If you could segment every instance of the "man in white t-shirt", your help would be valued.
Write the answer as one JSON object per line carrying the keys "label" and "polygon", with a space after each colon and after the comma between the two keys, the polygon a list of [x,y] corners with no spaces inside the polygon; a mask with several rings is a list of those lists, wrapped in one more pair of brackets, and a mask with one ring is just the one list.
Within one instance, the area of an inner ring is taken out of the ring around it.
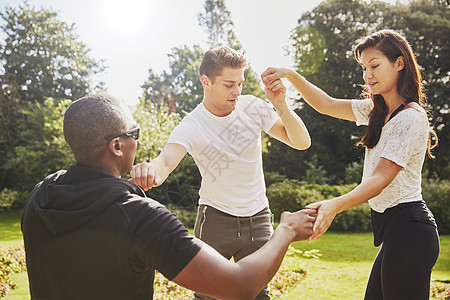
{"label": "man in white t-shirt", "polygon": [[[303,122],[286,103],[286,89],[279,79],[265,86],[266,97],[271,101],[273,108],[267,102],[250,95],[241,95],[246,61],[242,55],[227,47],[219,47],[206,51],[199,70],[204,91],[204,101],[184,118],[171,134],[167,144],[156,159],[136,165],[131,172],[132,180],[145,190],[161,185],[188,152],[194,158],[202,177],[198,213],[194,231],[195,235],[207,243],[228,259],[233,258],[237,261],[261,248],[273,233],[272,216],[266,195],[262,165],[261,132],[263,130],[275,138],[296,149],[303,150],[310,146],[310,137]],[[260,293],[256,299],[270,299],[267,288]],[[195,295],[195,299],[213,299],[200,295]]]}

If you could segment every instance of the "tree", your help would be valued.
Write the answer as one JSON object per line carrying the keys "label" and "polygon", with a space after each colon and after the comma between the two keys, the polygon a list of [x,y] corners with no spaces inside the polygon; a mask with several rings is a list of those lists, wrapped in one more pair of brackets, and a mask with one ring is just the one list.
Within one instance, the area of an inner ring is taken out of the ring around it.
{"label": "tree", "polygon": [[[149,161],[157,157],[167,142],[170,134],[181,119],[180,115],[176,113],[169,113],[163,106],[159,110],[151,103],[141,102],[136,108],[133,113],[134,118],[141,126],[141,135],[139,141],[139,145],[136,156],[136,162]],[[192,158],[186,155],[174,171],[160,187],[152,189],[147,192],[148,196],[153,198],[164,204],[172,204],[181,207],[192,209],[197,206],[198,192],[200,185],[200,174]]]}
{"label": "tree", "polygon": [[3,67],[0,77],[2,88],[8,90],[12,84],[16,85],[19,97],[22,101],[43,103],[46,97],[52,97],[56,99],[77,99],[93,89],[91,76],[100,72],[104,69],[101,63],[88,57],[89,50],[84,43],[78,41],[78,36],[75,31],[75,24],[68,24],[60,20],[55,12],[43,8],[38,11],[27,2],[17,8],[7,7],[0,14],[3,23],[0,27],[5,37],[4,43],[0,44],[0,60]]}
{"label": "tree", "polygon": [[64,140],[63,131],[63,117],[65,109],[71,102],[71,100],[63,100],[51,98],[47,98],[43,103],[27,103],[21,107],[20,115],[21,119],[16,128],[22,143],[15,142],[9,145],[2,154],[5,154],[1,158],[2,163],[0,177],[1,186],[0,190],[7,188],[19,191],[31,191],[34,185],[50,173],[66,167],[75,161],[69,147]]}
{"label": "tree", "polygon": [[6,38],[0,45],[0,132],[0,189],[7,188],[18,190],[27,190],[49,173],[64,167],[73,160],[63,138],[61,123],[62,113],[69,101],[80,97],[101,86],[94,84],[91,76],[103,70],[102,62],[98,62],[88,57],[89,51],[84,43],[78,40],[73,24],[69,25],[59,19],[56,13],[44,8],[36,9],[26,2],[17,8],[7,7],[0,14],[2,35]]}
{"label": "tree", "polygon": [[450,6],[443,1],[435,0],[417,0],[411,2],[409,6],[404,8],[404,27],[403,31],[407,37],[417,55],[418,62],[421,67],[428,98],[428,104],[432,117],[430,120],[439,137],[439,147],[434,152],[436,159],[430,160],[426,160],[426,166],[431,176],[437,176],[441,178],[450,178],[450,106],[449,108],[450,99],[448,86],[450,79],[450,38]]}
{"label": "tree", "polygon": [[[399,31],[409,40],[417,54],[418,60],[425,74],[424,81],[429,93],[430,107],[435,118],[434,123],[443,144],[448,143],[448,96],[445,92],[449,77],[449,39],[444,37],[450,36],[449,11],[440,1],[428,0],[413,1],[407,5],[398,4],[393,6],[381,1],[343,0],[328,0],[301,16],[290,40],[289,52],[294,58],[297,71],[330,95],[337,98],[359,98],[363,82],[361,70],[354,58],[353,47],[365,36],[380,29],[389,28]],[[336,177],[337,182],[343,182],[345,178],[345,168],[350,163],[359,161],[362,154],[362,148],[355,149],[355,145],[365,129],[356,127],[353,123],[339,120],[318,114],[300,99],[299,113],[309,129],[313,141],[310,149],[295,155],[288,149],[275,149],[273,142],[265,161],[268,166],[274,167],[275,157],[282,152],[285,165],[281,166],[291,178],[300,178],[306,166],[299,162],[310,160],[314,153],[319,153],[318,163],[324,165],[328,174]],[[428,161],[429,167],[440,176],[449,176],[448,147],[439,147],[437,161]]]}
{"label": "tree", "polygon": [[194,45],[192,49],[187,46],[172,48],[172,52],[168,55],[170,72],[165,71],[160,75],[156,74],[150,69],[148,78],[142,86],[143,92],[141,100],[147,103],[153,103],[159,106],[161,96],[164,97],[169,90],[174,100],[176,111],[187,113],[194,109],[203,99],[203,89],[200,82],[198,70],[203,56],[203,51],[198,45]]}
{"label": "tree", "polygon": [[[143,92],[142,101],[149,102],[159,105],[160,99],[165,97],[170,91],[170,96],[174,99],[176,111],[187,113],[193,110],[203,100],[203,89],[199,77],[199,69],[203,56],[204,52],[198,44],[192,47],[186,46],[172,48],[172,52],[168,54],[169,64],[169,71],[165,71],[160,75],[156,74],[150,69],[148,78],[142,86]],[[206,0],[204,6],[204,12],[198,15],[199,24],[205,31],[208,37],[208,46],[211,48],[222,45],[225,45],[242,52],[242,46],[236,37],[234,30],[234,25],[231,19],[231,14],[226,7],[224,0]],[[264,92],[261,88],[257,76],[249,66],[244,72],[245,79],[242,94],[252,94],[264,99]]]}
{"label": "tree", "polygon": [[[199,14],[198,17],[199,24],[207,34],[208,38],[208,44],[210,48],[224,45],[244,53],[242,45],[237,38],[234,32],[234,24],[231,18],[231,13],[227,8],[224,0],[205,0],[204,7],[204,12]],[[249,64],[244,73],[245,83],[244,81],[242,94],[251,94],[260,98],[264,99],[264,91],[261,89],[260,82],[257,75]]]}
{"label": "tree", "polygon": [[210,48],[222,45],[226,45],[236,50],[242,50],[242,45],[238,40],[234,32],[234,24],[231,18],[231,13],[226,7],[224,0],[205,0],[204,7],[203,5],[204,11],[198,15],[199,26],[203,27],[208,36],[208,44]]}

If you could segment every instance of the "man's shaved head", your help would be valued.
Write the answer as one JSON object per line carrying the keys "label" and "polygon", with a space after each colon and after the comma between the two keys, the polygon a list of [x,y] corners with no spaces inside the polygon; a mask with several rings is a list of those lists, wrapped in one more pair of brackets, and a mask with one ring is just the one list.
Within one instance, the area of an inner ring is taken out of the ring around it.
{"label": "man's shaved head", "polygon": [[129,109],[121,102],[112,96],[104,94],[98,94],[96,95],[90,95],[79,99],[73,102],[68,108],[64,116],[64,135],[66,140],[75,156],[77,163],[92,165],[97,161],[108,147],[108,142],[103,138],[107,135],[115,134],[130,129],[134,122]]}

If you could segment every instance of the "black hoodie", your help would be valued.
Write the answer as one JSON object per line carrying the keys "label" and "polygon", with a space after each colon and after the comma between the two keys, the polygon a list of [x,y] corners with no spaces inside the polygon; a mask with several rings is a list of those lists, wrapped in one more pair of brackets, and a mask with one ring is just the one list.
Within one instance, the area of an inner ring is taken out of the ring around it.
{"label": "black hoodie", "polygon": [[202,243],[191,236],[175,216],[162,205],[146,196],[137,185],[96,169],[72,164],[67,171],[60,171],[47,177],[34,188],[22,216],[22,224],[31,294],[33,299],[152,299],[154,274],[156,268],[169,279],[173,279],[200,250]]}

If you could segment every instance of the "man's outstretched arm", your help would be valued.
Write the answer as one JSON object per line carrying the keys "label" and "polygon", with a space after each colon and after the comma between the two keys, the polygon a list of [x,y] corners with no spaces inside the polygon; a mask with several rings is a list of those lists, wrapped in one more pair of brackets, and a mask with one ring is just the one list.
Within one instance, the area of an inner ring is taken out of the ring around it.
{"label": "man's outstretched arm", "polygon": [[133,167],[130,173],[131,175],[131,181],[137,184],[145,191],[162,184],[166,180],[169,175],[178,165],[187,152],[186,148],[178,144],[170,143],[164,147],[159,156],[150,162],[143,162],[138,164]]}
{"label": "man's outstretched arm", "polygon": [[204,245],[200,251],[184,269],[172,280],[178,284],[200,293],[223,299],[254,299],[264,286],[268,284],[277,271],[291,242],[307,239],[312,233],[313,225],[315,218],[310,215],[315,213],[315,210],[302,210],[292,213],[286,212],[282,214],[280,224],[276,229],[270,240],[260,249],[236,263],[234,263],[226,259],[208,245]]}

